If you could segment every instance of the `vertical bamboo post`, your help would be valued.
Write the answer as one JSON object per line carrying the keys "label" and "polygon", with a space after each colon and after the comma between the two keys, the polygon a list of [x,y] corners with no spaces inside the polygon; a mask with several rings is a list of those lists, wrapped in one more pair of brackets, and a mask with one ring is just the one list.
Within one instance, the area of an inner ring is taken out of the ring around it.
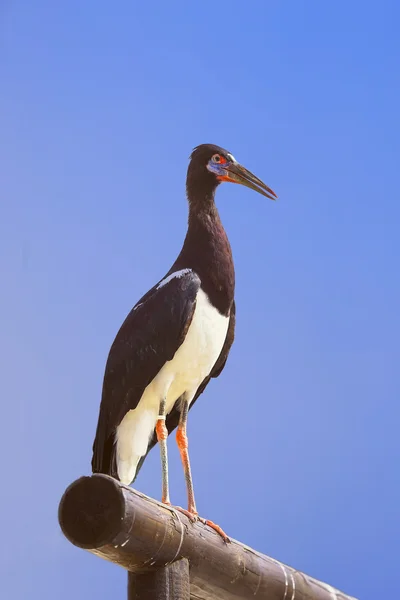
{"label": "vertical bamboo post", "polygon": [[190,600],[189,565],[187,559],[181,559],[171,564],[145,573],[136,574],[128,571],[128,600]]}

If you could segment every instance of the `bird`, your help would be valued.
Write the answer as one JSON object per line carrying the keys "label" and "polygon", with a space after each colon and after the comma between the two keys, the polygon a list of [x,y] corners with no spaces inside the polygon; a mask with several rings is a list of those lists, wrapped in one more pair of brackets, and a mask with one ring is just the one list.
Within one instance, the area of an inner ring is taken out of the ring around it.
{"label": "bird", "polygon": [[215,530],[227,543],[230,539],[221,528],[210,520],[200,519],[196,506],[188,448],[187,424],[189,411],[212,379],[218,377],[224,368],[234,340],[236,316],[235,297],[235,271],[230,243],[221,221],[215,201],[215,193],[221,182],[230,182],[246,186],[272,200],[277,198],[275,192],[237,161],[230,152],[215,144],[200,144],[190,154],[186,183],[186,192],[189,208],[187,232],[181,251],[169,270],[134,306],[121,326],[112,344],[106,364],[97,427],[93,445],[92,472],[107,474],[127,485],[133,483],[149,451],[158,443],[160,448],[162,483],[161,502],[171,506],[169,490],[167,439],[174,429],[185,476],[188,504],[187,510],[179,507],[192,521],[201,520]]}

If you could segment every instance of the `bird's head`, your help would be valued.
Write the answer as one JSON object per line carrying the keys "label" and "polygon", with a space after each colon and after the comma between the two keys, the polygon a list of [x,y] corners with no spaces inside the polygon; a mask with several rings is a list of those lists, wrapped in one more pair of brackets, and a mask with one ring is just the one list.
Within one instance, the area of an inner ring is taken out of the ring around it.
{"label": "bird's head", "polygon": [[222,182],[230,182],[240,184],[248,187],[273,200],[277,198],[276,193],[252,173],[236,161],[233,155],[228,151],[218,146],[211,144],[203,144],[196,147],[192,152],[188,169],[187,186],[189,198],[194,193],[198,191],[213,192],[217,186]]}

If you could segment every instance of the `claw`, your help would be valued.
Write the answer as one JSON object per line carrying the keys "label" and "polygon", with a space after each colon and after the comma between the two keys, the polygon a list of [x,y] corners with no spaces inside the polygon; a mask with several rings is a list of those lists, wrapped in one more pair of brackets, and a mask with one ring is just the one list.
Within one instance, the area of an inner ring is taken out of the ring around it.
{"label": "claw", "polygon": [[[230,538],[226,534],[221,527],[210,520],[205,519],[199,516],[197,512],[192,512],[183,508],[179,506],[172,507],[177,510],[183,514],[188,517],[191,522],[194,523],[198,521],[209,527],[215,531],[223,540],[227,544],[231,542]],[[168,504],[172,506],[169,502]]]}
{"label": "claw", "polygon": [[188,517],[191,522],[194,523],[198,521],[211,528],[219,535],[220,535],[225,543],[230,543],[230,539],[225,533],[222,528],[210,520],[205,519],[199,516],[198,513],[191,512],[181,507],[176,506],[174,507]]}
{"label": "claw", "polygon": [[213,521],[205,519],[198,517],[198,520],[207,526],[211,528],[219,535],[220,535],[225,543],[230,543],[231,541],[230,539],[225,533],[221,527],[213,522]]}

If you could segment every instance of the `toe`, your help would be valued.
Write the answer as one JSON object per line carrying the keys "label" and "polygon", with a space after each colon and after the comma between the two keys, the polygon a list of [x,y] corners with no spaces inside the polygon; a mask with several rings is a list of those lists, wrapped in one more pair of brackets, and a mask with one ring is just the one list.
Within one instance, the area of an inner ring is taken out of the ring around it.
{"label": "toe", "polygon": [[207,526],[211,528],[223,539],[225,543],[230,543],[231,541],[230,539],[219,525],[215,524],[213,521],[198,517],[198,520]]}

